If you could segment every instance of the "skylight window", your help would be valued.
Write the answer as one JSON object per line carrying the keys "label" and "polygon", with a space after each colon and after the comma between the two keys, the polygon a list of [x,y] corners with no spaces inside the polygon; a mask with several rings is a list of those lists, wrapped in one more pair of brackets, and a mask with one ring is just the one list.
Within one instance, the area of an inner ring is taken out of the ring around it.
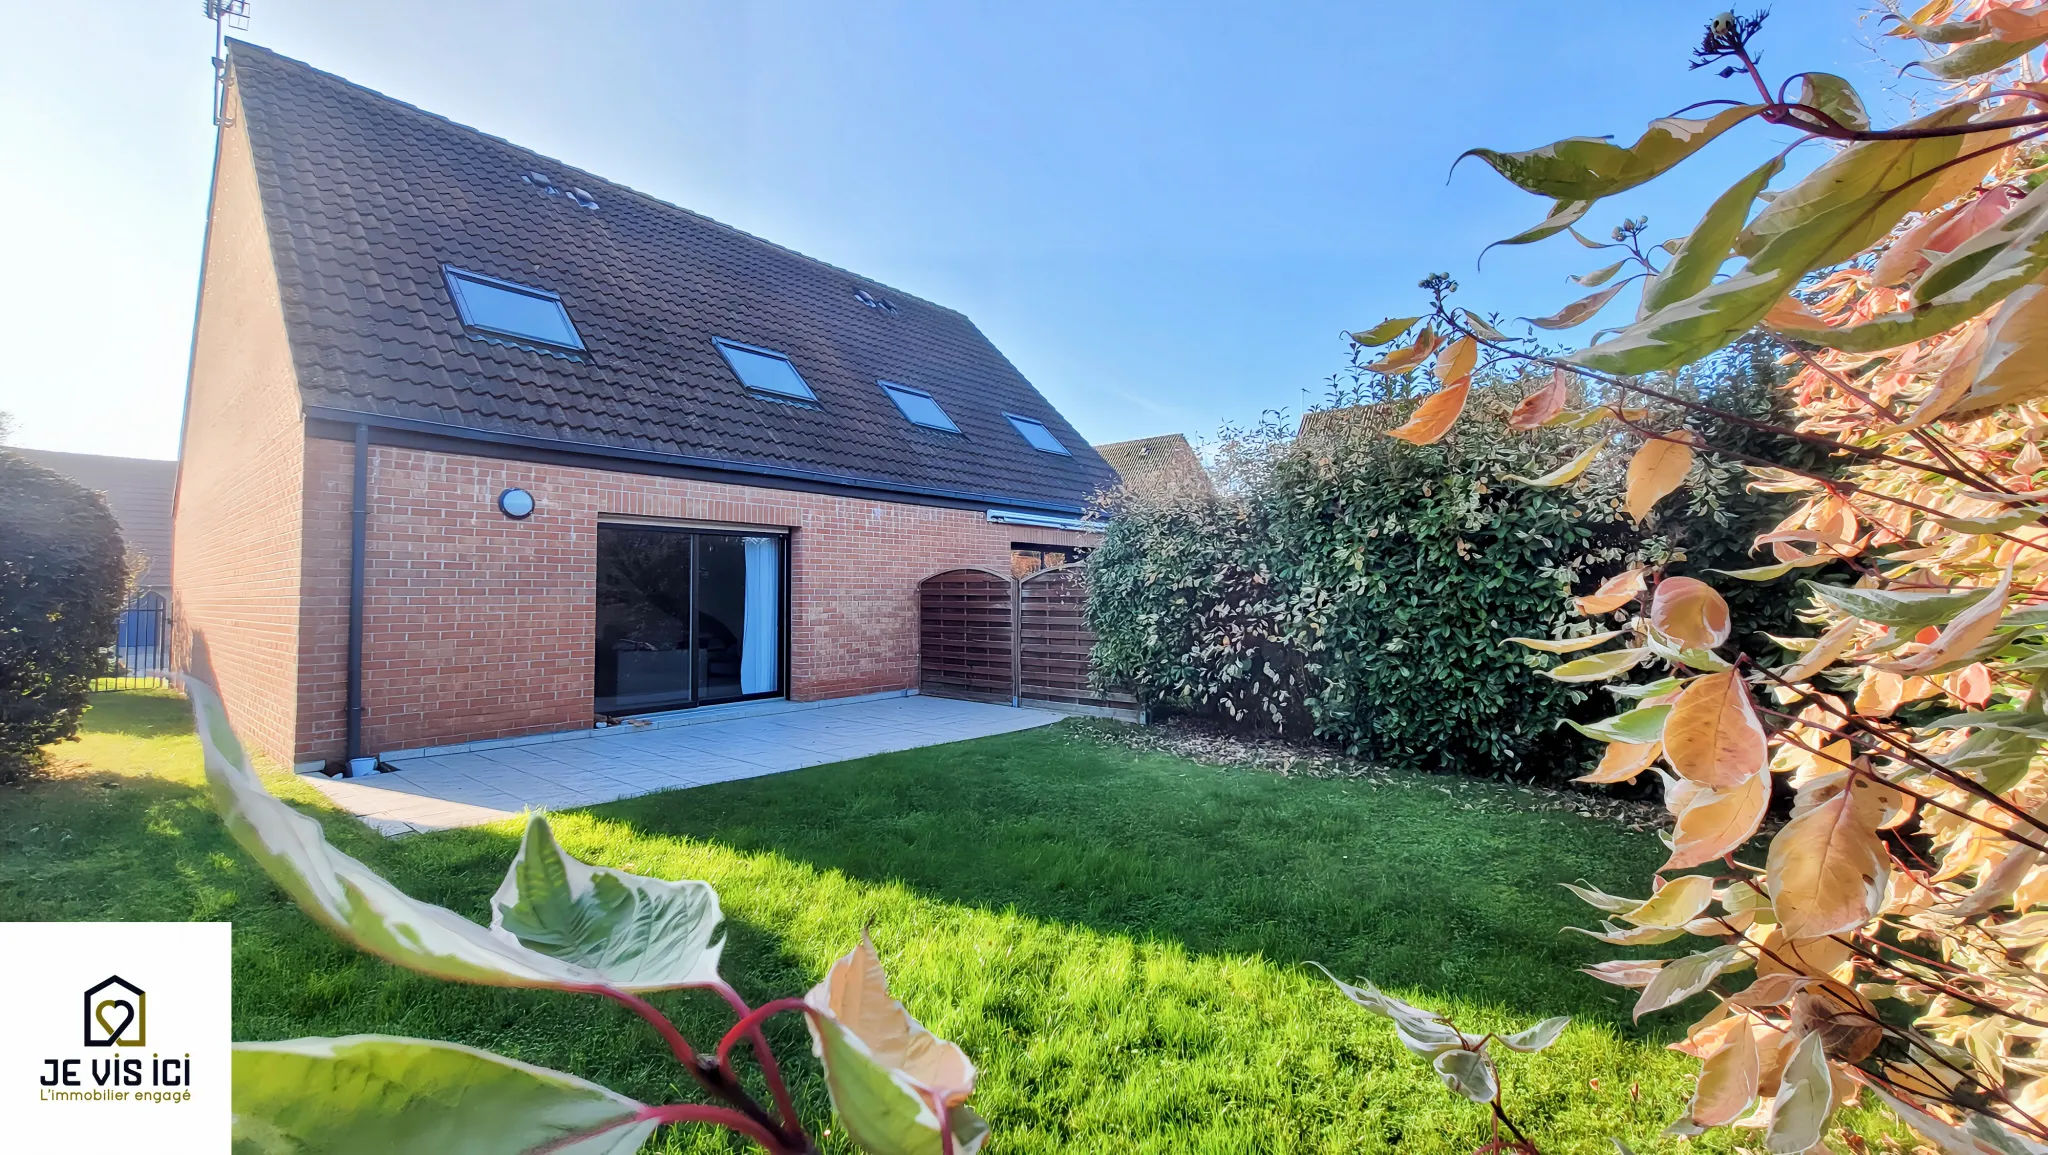
{"label": "skylight window", "polygon": [[961,431],[950,417],[929,393],[890,382],[877,382],[909,421],[921,426],[956,433]]}
{"label": "skylight window", "polygon": [[745,345],[715,337],[715,343],[744,387],[753,393],[766,395],[772,398],[791,399],[815,403],[816,396],[787,357],[774,351]]}
{"label": "skylight window", "polygon": [[585,346],[556,293],[444,266],[448,287],[465,326],[479,331],[568,349],[583,350]]}
{"label": "skylight window", "polygon": [[1044,452],[1070,456],[1070,452],[1044,424],[1036,420],[1011,414],[1004,414],[1023,439],[1034,448]]}

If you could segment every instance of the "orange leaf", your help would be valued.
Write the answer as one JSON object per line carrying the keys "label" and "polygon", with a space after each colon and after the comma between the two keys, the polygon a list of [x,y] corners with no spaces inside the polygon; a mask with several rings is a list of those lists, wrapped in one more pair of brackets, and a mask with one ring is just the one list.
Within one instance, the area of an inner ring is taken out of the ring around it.
{"label": "orange leaf", "polygon": [[1691,466],[1694,454],[1690,444],[1677,440],[1649,439],[1632,456],[1627,470],[1625,506],[1630,517],[1639,522],[1645,519],[1657,502],[1680,486]]}
{"label": "orange leaf", "polygon": [[1578,613],[1584,616],[1596,616],[1612,612],[1631,601],[1645,588],[1644,568],[1636,567],[1610,577],[1590,595],[1575,598],[1574,602]]}
{"label": "orange leaf", "polygon": [[1655,741],[1646,743],[1613,742],[1608,744],[1597,768],[1589,774],[1576,778],[1576,782],[1592,784],[1610,784],[1632,781],[1653,763],[1661,752],[1661,743]]}
{"label": "orange leaf", "polygon": [[1650,611],[1650,622],[1657,630],[1686,647],[1712,650],[1727,640],[1731,627],[1728,607],[1724,599],[1711,587],[1693,578],[1676,576],[1659,583],[1654,595]]}
{"label": "orange leaf", "polygon": [[1722,789],[1738,786],[1764,768],[1767,762],[1766,738],[1747,689],[1735,669],[1698,678],[1684,687],[1665,722],[1663,736],[1667,760],[1679,776],[1701,786]]}
{"label": "orange leaf", "polygon": [[1566,405],[1569,376],[1563,369],[1554,370],[1550,383],[1528,396],[1516,406],[1507,419],[1508,428],[1518,430],[1529,430],[1542,427],[1561,413]]}
{"label": "orange leaf", "polygon": [[1911,229],[1894,240],[1878,261],[1872,273],[1873,284],[1885,287],[1902,287],[1930,263],[1924,252],[1932,236],[1947,224],[1956,209],[1950,208],[1929,214]]}
{"label": "orange leaf", "polygon": [[1700,789],[1676,819],[1671,858],[1659,870],[1685,869],[1716,860],[1736,850],[1755,834],[1767,807],[1770,793],[1768,774],[1759,772],[1730,789]]}
{"label": "orange leaf", "polygon": [[1553,315],[1543,318],[1522,318],[1531,324],[1547,330],[1559,330],[1572,328],[1592,317],[1631,282],[1624,280],[1569,304]]}
{"label": "orange leaf", "polygon": [[1790,820],[1773,839],[1767,858],[1767,882],[1781,931],[1794,941],[1844,933],[1863,927],[1882,907],[1890,872],[1889,857],[1875,829],[1888,808],[1886,797],[1869,779],[1858,776],[1848,788]]}
{"label": "orange leaf", "polygon": [[1422,363],[1438,347],[1439,339],[1433,329],[1425,327],[1418,335],[1414,343],[1406,347],[1392,351],[1364,367],[1370,372],[1391,375],[1396,375],[1410,371]]}
{"label": "orange leaf", "polygon": [[1902,702],[1904,680],[1900,675],[1871,667],[1865,667],[1863,680],[1854,703],[1856,713],[1875,718],[1886,718],[1895,712]]}
{"label": "orange leaf", "polygon": [[1734,1121],[1756,1100],[1763,1062],[1745,1015],[1737,1028],[1731,1031],[1727,1044],[1706,1058],[1690,1109],[1691,1122],[1703,1127],[1717,1127]]}
{"label": "orange leaf", "polygon": [[1388,435],[1416,445],[1431,444],[1443,437],[1462,413],[1470,386],[1468,379],[1447,387],[1425,399],[1414,412],[1408,422],[1397,428],[1388,431]]}
{"label": "orange leaf", "polygon": [[1472,337],[1466,335],[1451,343],[1438,355],[1435,371],[1438,380],[1447,386],[1461,383],[1469,379],[1476,364],[1478,346]]}
{"label": "orange leaf", "polygon": [[1956,673],[1950,683],[1952,695],[1959,701],[1974,708],[1980,708],[1989,702],[1992,690],[1992,683],[1989,669],[1979,661]]}

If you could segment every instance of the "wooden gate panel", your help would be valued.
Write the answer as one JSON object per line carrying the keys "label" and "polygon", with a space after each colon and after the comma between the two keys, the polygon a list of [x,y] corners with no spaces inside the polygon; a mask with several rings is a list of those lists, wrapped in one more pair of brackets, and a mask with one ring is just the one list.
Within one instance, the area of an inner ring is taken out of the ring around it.
{"label": "wooden gate panel", "polygon": [[1008,579],[985,570],[961,569],[936,575],[920,583],[920,693],[1007,703],[1014,701],[1016,668],[1015,585]]}
{"label": "wooden gate panel", "polygon": [[1101,690],[1090,683],[1091,655],[1097,637],[1087,626],[1085,616],[1087,597],[1085,570],[1079,567],[1066,567],[1033,573],[1019,585],[1019,697],[1024,700],[1125,709],[1136,707],[1135,697],[1127,693]]}

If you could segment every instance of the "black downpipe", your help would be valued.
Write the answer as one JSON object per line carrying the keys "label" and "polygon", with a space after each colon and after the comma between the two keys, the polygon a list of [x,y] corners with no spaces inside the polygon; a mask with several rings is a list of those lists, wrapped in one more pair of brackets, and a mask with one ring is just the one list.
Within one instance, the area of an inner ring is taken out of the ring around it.
{"label": "black downpipe", "polygon": [[[368,514],[367,506],[369,431],[367,424],[359,423],[355,425],[350,569],[346,725],[346,757],[351,760],[362,756],[362,667],[366,537]],[[352,768],[345,766],[344,774],[352,773]]]}

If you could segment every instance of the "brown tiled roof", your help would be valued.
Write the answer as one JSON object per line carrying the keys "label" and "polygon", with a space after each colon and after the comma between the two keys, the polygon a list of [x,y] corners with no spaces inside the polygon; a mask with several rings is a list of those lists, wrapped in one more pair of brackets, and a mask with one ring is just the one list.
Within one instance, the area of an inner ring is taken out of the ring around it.
{"label": "brown tiled roof", "polygon": [[1094,446],[1096,450],[1127,486],[1162,485],[1181,487],[1212,488],[1212,484],[1197,454],[1183,434],[1176,433]]}
{"label": "brown tiled roof", "polygon": [[[456,431],[560,448],[596,447],[650,458],[942,497],[1078,511],[1113,475],[1093,450],[966,317],[239,41],[231,49],[232,70],[262,190],[294,358],[310,417],[369,415],[429,432]],[[558,293],[589,351],[577,359],[466,334],[444,280],[444,264]],[[714,345],[719,337],[786,353],[819,398],[815,409],[764,399],[743,390]],[[929,392],[962,429],[957,435],[910,424],[876,383],[885,379]],[[1043,421],[1072,452],[1072,457],[1032,450],[1009,423],[1006,412]],[[558,195],[522,178],[538,172]],[[570,192],[579,189],[598,206],[586,209]]]}
{"label": "brown tiled roof", "polygon": [[118,457],[10,447],[6,450],[69,477],[89,489],[103,493],[119,526],[129,553],[147,559],[148,566],[137,581],[141,588],[163,588],[169,584],[173,493],[178,465],[176,461]]}

